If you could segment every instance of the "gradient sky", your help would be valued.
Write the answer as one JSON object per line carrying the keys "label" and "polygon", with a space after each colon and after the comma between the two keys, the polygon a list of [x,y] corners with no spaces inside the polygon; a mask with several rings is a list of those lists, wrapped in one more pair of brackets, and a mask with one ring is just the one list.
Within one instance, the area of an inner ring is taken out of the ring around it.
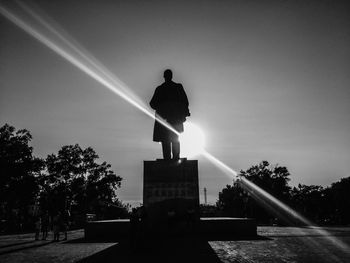
{"label": "gradient sky", "polygon": [[[146,105],[152,97],[155,87],[161,83],[163,70],[167,68],[173,69],[175,82],[181,82],[189,96],[191,116],[188,120],[202,127],[207,137],[207,150],[238,172],[264,160],[287,167],[291,173],[291,185],[304,184],[327,185],[350,175],[348,170],[350,159],[350,4],[340,1],[106,1],[34,1],[37,11],[54,21],[132,89]],[[33,134],[34,155],[43,157],[56,152],[64,145],[79,143],[83,147],[93,146],[102,160],[112,163],[113,170],[124,178],[119,194],[122,200],[133,203],[142,201],[143,160],[152,160],[161,157],[161,146],[152,141],[153,120],[127,103],[0,15],[0,126],[8,123],[19,129],[26,128]],[[200,198],[203,203],[203,187],[207,187],[209,203],[217,201],[219,191],[233,181],[205,159],[199,156]]]}

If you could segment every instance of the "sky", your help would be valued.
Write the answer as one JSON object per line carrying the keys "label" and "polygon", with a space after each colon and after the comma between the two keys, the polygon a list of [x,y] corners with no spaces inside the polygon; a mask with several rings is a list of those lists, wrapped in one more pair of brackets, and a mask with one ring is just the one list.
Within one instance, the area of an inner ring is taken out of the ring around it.
{"label": "sky", "polygon": [[[348,169],[350,161],[350,6],[346,1],[178,1],[106,1],[31,0],[25,2],[40,16],[62,31],[91,54],[130,88],[135,96],[147,106],[155,88],[163,82],[162,74],[165,69],[172,68],[175,82],[182,83],[189,99],[191,116],[187,119],[202,128],[206,136],[206,150],[238,172],[264,160],[287,167],[291,174],[290,185],[305,184],[328,185],[350,175]],[[8,123],[18,129],[27,128],[33,136],[34,155],[45,158],[48,154],[55,153],[64,145],[78,144],[84,148],[90,146],[97,152],[101,160],[110,163],[114,171],[123,178],[122,186],[118,193],[119,199],[132,204],[142,203],[143,161],[161,158],[161,146],[152,141],[153,120],[48,48],[0,14],[0,126]],[[199,161],[199,186],[203,203],[203,188],[207,187],[208,203],[215,203],[221,190],[233,180],[202,156],[195,156]],[[10,11],[19,12],[18,5],[1,1]]]}

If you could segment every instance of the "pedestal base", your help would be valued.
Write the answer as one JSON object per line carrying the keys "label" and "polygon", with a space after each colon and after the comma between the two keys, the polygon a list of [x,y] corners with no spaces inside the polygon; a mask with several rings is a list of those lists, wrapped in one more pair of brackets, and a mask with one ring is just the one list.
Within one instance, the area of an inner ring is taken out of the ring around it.
{"label": "pedestal base", "polygon": [[138,220],[131,226],[129,219],[119,220],[91,221],[87,223],[85,229],[85,237],[88,239],[116,240],[132,236],[139,235],[149,238],[188,235],[198,235],[219,240],[221,238],[254,237],[258,234],[255,219],[241,218],[199,218],[199,197],[198,174],[198,160],[191,160],[181,159],[176,161],[172,160],[167,161],[163,160],[149,161],[144,161],[144,171],[143,208]]}
{"label": "pedestal base", "polygon": [[[148,229],[144,231],[149,239],[155,237],[164,236],[168,237],[173,236],[199,235],[203,237],[203,238],[219,240],[223,238],[227,239],[228,238],[234,239],[241,238],[253,238],[257,236],[257,227],[255,219],[243,218],[200,218],[196,225],[188,226],[184,228],[180,225],[175,225],[177,226],[168,229],[166,225],[161,228],[158,228],[159,232]],[[93,221],[87,223],[85,229],[85,239],[114,240],[118,240],[128,238],[130,234],[130,221],[127,219],[121,219],[117,220]]]}

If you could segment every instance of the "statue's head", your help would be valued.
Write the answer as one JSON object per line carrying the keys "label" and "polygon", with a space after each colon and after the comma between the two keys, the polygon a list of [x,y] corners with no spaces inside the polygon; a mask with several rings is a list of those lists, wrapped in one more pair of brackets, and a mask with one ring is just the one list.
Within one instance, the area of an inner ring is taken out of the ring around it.
{"label": "statue's head", "polygon": [[163,74],[165,81],[171,81],[172,79],[172,75],[173,77],[172,71],[170,69],[166,69],[164,72],[164,76]]}

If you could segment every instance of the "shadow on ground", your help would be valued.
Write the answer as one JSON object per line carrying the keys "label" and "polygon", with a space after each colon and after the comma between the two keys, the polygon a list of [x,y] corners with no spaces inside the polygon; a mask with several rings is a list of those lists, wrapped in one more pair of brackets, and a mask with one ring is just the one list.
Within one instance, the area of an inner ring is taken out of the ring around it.
{"label": "shadow on ground", "polygon": [[80,263],[95,262],[116,262],[120,263],[127,262],[177,262],[209,262],[213,263],[217,262],[221,262],[214,251],[206,240],[195,238],[177,238],[175,239],[154,239],[145,241],[139,241],[138,244],[134,244],[127,240],[121,241],[117,244],[80,261]]}
{"label": "shadow on ground", "polygon": [[[117,244],[95,254],[83,259],[78,263],[111,262],[116,262],[120,263],[127,262],[188,262],[215,263],[222,262],[207,241],[214,240],[267,240],[268,238],[259,236],[246,238],[242,237],[229,238],[221,235],[220,238],[218,236],[206,237],[193,236],[175,237],[153,237],[149,239],[141,239],[136,242],[128,239],[122,239],[118,241],[114,240]],[[112,240],[92,240],[78,239],[69,241],[66,243],[79,243],[102,242],[112,242]]]}
{"label": "shadow on ground", "polygon": [[[9,245],[7,246],[10,247],[15,247],[9,250],[3,251],[0,252],[0,255],[8,254],[16,252],[30,249],[39,247],[46,246],[52,243],[54,241],[43,241],[38,243],[34,241],[27,241],[29,242],[25,242]],[[21,246],[17,248],[15,246],[29,243],[27,244],[32,243],[31,245],[23,246]]]}
{"label": "shadow on ground", "polygon": [[34,243],[36,241],[31,240],[30,241],[26,241],[14,243],[2,245],[1,244],[0,249],[5,248],[16,246],[30,243]]}

